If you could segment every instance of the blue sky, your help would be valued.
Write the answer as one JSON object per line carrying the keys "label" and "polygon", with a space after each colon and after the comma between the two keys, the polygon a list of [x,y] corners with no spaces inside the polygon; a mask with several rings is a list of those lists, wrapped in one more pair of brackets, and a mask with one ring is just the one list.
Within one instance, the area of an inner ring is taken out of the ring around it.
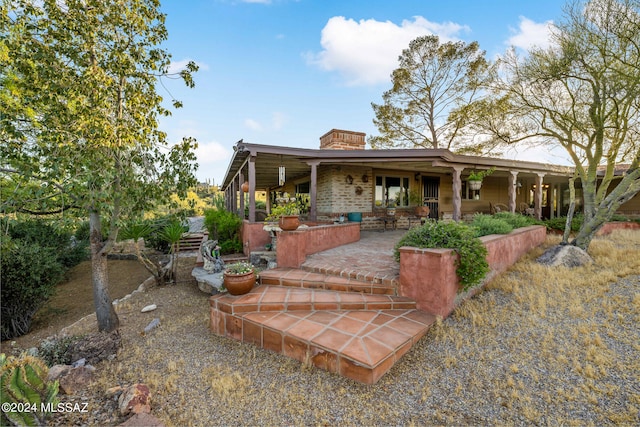
{"label": "blue sky", "polygon": [[[421,35],[436,34],[443,40],[477,41],[490,59],[502,53],[511,45],[521,48],[548,43],[548,24],[561,18],[564,1],[556,0],[352,0],[165,0],[160,8],[167,16],[166,22],[169,38],[165,45],[173,58],[172,70],[178,70],[186,61],[193,60],[201,67],[195,75],[196,87],[190,90],[177,81],[165,80],[166,91],[160,87],[161,94],[168,100],[172,96],[183,102],[184,107],[161,121],[160,126],[173,142],[190,135],[199,141],[197,179],[221,183],[236,141],[241,139],[254,143],[318,149],[320,136],[333,128],[365,132],[368,136],[377,134],[371,102],[380,103],[383,92],[390,88],[390,73],[397,65],[397,58],[411,40]],[[563,164],[559,157],[547,151],[508,152],[508,157]]]}

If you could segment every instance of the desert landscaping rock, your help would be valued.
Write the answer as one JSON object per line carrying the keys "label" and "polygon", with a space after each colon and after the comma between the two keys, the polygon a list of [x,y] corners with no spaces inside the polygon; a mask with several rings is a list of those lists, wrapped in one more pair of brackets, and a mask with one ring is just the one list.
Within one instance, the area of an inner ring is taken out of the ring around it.
{"label": "desert landscaping rock", "polygon": [[559,245],[551,248],[544,253],[537,260],[538,263],[552,267],[562,266],[571,268],[593,263],[593,260],[585,250],[572,245]]}
{"label": "desert landscaping rock", "polygon": [[158,318],[154,318],[144,329],[144,334],[146,334],[148,333],[160,325],[160,319]]}
{"label": "desert landscaping rock", "polygon": [[140,426],[149,427],[164,427],[164,424],[157,418],[151,414],[147,413],[138,413],[140,414],[135,414],[122,424],[119,424],[119,426],[124,427],[142,427]]}
{"label": "desert landscaping rock", "polygon": [[90,334],[72,344],[70,351],[71,353],[71,360],[76,361],[80,359],[85,359],[87,363],[94,366],[100,361],[109,359],[116,355],[121,343],[121,336],[117,330],[110,333],[104,332],[98,332]]}
{"label": "desert landscaping rock", "polygon": [[155,304],[150,304],[152,305],[148,305],[142,308],[141,312],[144,313],[153,311],[157,309],[157,305]]}
{"label": "desert landscaping rock", "polygon": [[65,365],[59,364],[51,367],[49,370],[47,378],[48,381],[53,381],[57,380],[63,375],[73,368],[71,365]]}
{"label": "desert landscaping rock", "polygon": [[151,393],[148,386],[146,384],[138,383],[129,387],[120,395],[119,402],[119,410],[122,415],[127,415],[130,413],[138,414],[143,413],[149,413],[151,410]]}
{"label": "desert landscaping rock", "polygon": [[58,377],[60,392],[69,395],[73,395],[86,388],[92,381],[94,374],[95,368],[89,365],[81,366],[67,370]]}

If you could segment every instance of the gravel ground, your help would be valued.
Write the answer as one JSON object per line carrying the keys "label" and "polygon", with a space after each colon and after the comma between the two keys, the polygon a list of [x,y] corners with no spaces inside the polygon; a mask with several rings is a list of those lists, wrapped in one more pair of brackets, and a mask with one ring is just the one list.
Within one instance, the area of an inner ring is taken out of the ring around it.
{"label": "gravel ground", "polygon": [[[536,266],[529,257],[493,282],[484,292],[461,306],[454,314],[437,325],[376,384],[369,386],[299,363],[283,356],[212,334],[208,329],[208,299],[191,281],[134,295],[120,307],[123,347],[116,360],[98,365],[99,378],[85,394],[67,397],[70,402],[88,401],[89,414],[57,414],[49,420],[50,425],[114,425],[125,420],[115,413],[115,402],[104,395],[107,388],[141,381],[150,385],[153,393],[153,414],[169,426],[306,425],[640,425],[640,275],[640,237],[616,247],[626,256],[614,267],[588,267],[577,273]],[[145,336],[140,333],[155,316],[161,319],[161,326]],[[140,308],[153,302],[160,307],[155,312],[140,314]],[[611,256],[613,249],[607,246],[600,251]]]}

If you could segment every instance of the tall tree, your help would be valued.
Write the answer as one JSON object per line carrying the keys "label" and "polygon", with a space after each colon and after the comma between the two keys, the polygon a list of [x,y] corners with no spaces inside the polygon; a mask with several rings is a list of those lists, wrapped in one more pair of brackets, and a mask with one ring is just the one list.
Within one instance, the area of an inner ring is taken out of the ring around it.
{"label": "tall tree", "polygon": [[584,204],[584,223],[570,243],[586,250],[598,229],[609,220],[619,207],[640,192],[640,2],[636,0],[593,0],[586,2],[574,2],[566,7],[564,19],[554,30],[554,43],[549,49],[532,49],[525,58],[520,58],[512,51],[502,61],[502,74],[495,87],[500,97],[480,108],[488,126],[500,140],[512,144],[530,140],[563,147],[575,165],[576,175],[581,184]]}
{"label": "tall tree", "polygon": [[466,112],[466,107],[482,93],[478,90],[486,77],[489,65],[477,42],[467,44],[462,42],[451,42],[441,43],[437,36],[431,35],[417,38],[404,50],[399,58],[399,66],[392,74],[392,88],[383,94],[383,104],[371,103],[375,114],[374,122],[381,135],[372,137],[368,140],[373,148],[444,148],[451,149],[457,146],[468,145],[468,140],[461,138],[463,131],[469,124],[470,117]]}
{"label": "tall tree", "polygon": [[[3,0],[0,21],[0,104],[1,172],[16,188],[12,202],[2,205],[4,211],[25,209],[26,201],[48,213],[76,209],[89,219],[94,299],[99,329],[109,331],[118,327],[118,319],[108,293],[107,257],[117,237],[119,227],[124,217],[138,213],[166,199],[174,191],[182,194],[195,183],[195,141],[188,138],[174,145],[169,144],[164,133],[158,129],[158,117],[170,114],[156,90],[158,79],[167,73],[170,63],[170,54],[158,46],[168,37],[158,0],[67,0],[63,2],[56,0]],[[178,75],[193,88],[191,73],[198,70],[194,63]]]}

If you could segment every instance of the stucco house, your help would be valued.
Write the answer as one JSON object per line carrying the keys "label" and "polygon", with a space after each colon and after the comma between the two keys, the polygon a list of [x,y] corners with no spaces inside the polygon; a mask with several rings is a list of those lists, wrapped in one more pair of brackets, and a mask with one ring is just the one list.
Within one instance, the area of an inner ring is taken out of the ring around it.
{"label": "stucco house", "polygon": [[[255,210],[255,191],[265,194],[267,201],[267,212],[278,195],[285,193],[296,196],[307,207],[302,218],[312,223],[337,221],[340,215],[357,214],[363,230],[383,228],[386,206],[396,206],[397,226],[406,228],[415,217],[415,207],[419,205],[429,206],[431,218],[461,220],[479,212],[492,213],[498,210],[527,213],[538,218],[551,218],[566,214],[569,203],[568,179],[573,175],[573,168],[549,164],[456,154],[444,149],[399,149],[377,150],[365,149],[365,133],[333,129],[320,137],[320,149],[312,149],[255,144],[238,140],[222,185],[228,210],[235,212],[248,212],[246,218],[249,224],[262,222],[265,213]],[[493,173],[484,178],[481,189],[475,190],[467,183],[470,173],[494,168]],[[626,214],[640,213],[640,199],[636,197],[625,205]],[[243,183],[248,195],[247,207],[244,197],[239,197]],[[580,196],[579,181],[577,191]]]}

